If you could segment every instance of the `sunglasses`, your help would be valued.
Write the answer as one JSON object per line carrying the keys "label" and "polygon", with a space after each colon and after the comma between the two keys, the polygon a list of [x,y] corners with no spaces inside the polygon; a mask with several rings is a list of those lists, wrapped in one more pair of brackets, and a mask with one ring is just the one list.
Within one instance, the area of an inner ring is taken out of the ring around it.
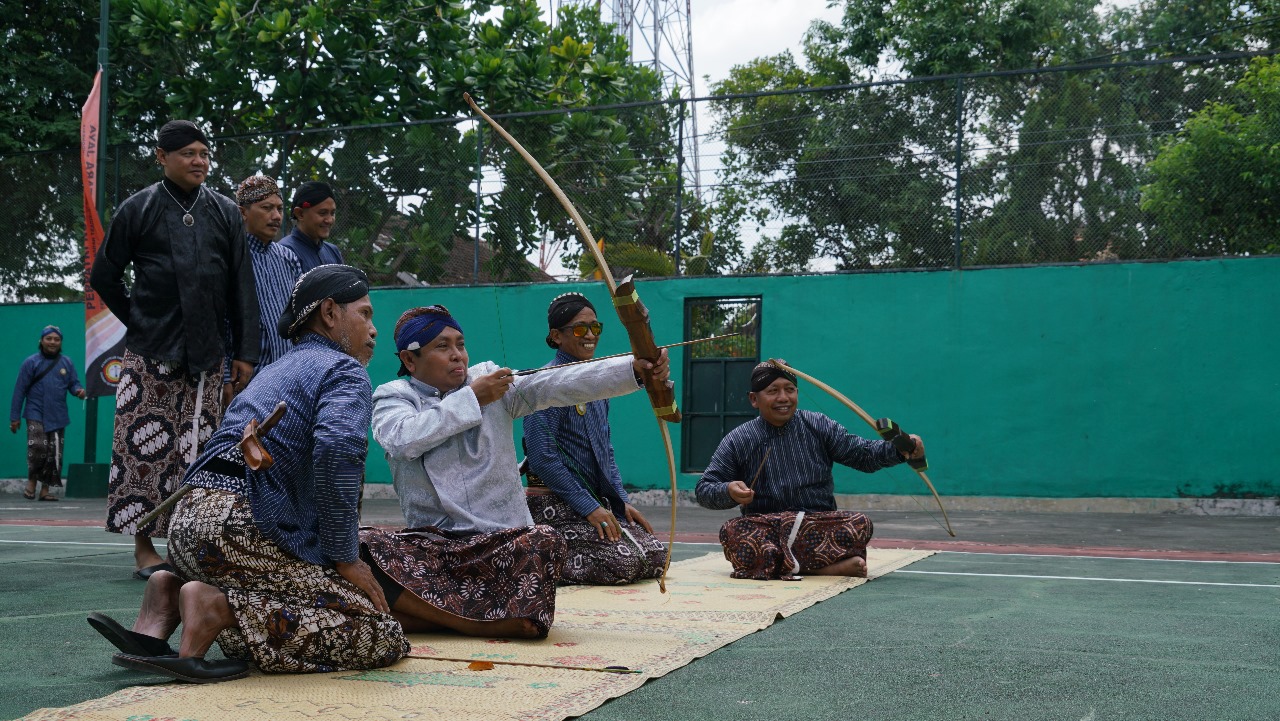
{"label": "sunglasses", "polygon": [[593,335],[599,336],[603,329],[603,324],[599,321],[588,323],[580,323],[562,327],[557,330],[566,331],[571,329],[573,336],[580,338],[586,336],[589,330]]}

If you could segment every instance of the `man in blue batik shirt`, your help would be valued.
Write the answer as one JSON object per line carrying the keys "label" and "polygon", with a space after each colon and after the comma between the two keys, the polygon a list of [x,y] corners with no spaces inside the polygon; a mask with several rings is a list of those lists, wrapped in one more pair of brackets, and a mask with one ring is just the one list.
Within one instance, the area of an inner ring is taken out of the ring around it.
{"label": "man in blue batik shirt", "polygon": [[[291,348],[291,343],[276,332],[276,322],[288,303],[293,287],[302,272],[300,262],[294,253],[279,243],[273,242],[280,229],[283,217],[283,200],[278,186],[273,179],[257,174],[246,179],[237,188],[236,199],[246,230],[246,244],[253,267],[260,313],[261,351],[257,368],[261,369],[282,356]],[[228,369],[223,378],[223,407],[228,406],[234,393]]]}
{"label": "man in blue batik shirt", "polygon": [[[410,651],[403,630],[370,567],[360,558],[358,509],[372,408],[371,387],[365,368],[374,350],[376,333],[365,273],[347,266],[325,264],[301,277],[276,327],[279,333],[297,344],[292,351],[267,367],[232,401],[222,423],[188,471],[184,482],[191,488],[174,507],[169,526],[168,563],[174,568],[152,572],[137,620],[131,631],[103,614],[91,614],[89,623],[123,652],[112,657],[116,665],[195,682],[223,681],[245,676],[250,661],[267,673],[303,673],[384,667]],[[266,419],[281,401],[287,406],[281,420],[258,436],[273,462],[269,467],[248,468],[240,443],[248,423]],[[205,661],[204,656],[216,638],[227,660]],[[166,643],[180,621],[184,629],[176,655]]]}
{"label": "man in blue batik shirt", "polygon": [[291,218],[295,226],[290,234],[280,242],[296,255],[304,272],[323,264],[340,264],[344,262],[342,253],[334,243],[327,242],[336,219],[336,202],[331,185],[318,181],[308,181],[301,184],[295,193],[291,205]]}
{"label": "man in blue batik shirt", "polygon": [[87,391],[81,386],[72,360],[61,354],[62,334],[56,326],[49,325],[42,330],[39,345],[39,353],[29,356],[21,365],[12,398],[10,430],[16,434],[24,417],[28,422],[28,480],[24,493],[25,498],[34,500],[37,483],[41,484],[39,501],[57,501],[50,488],[62,486],[61,475],[65,428],[69,423],[66,395],[70,393],[84,400]]}
{"label": "man in blue batik shirt", "polygon": [[[529,485],[525,495],[534,522],[551,526],[565,536],[569,551],[562,569],[562,581],[598,585],[622,584],[662,576],[666,550],[643,515],[630,504],[613,454],[608,417],[609,401],[605,399],[570,406],[545,409],[526,416],[523,423]],[[548,367],[593,359],[602,327],[591,302],[579,293],[566,293],[554,298],[549,307],[547,345],[558,352]]]}

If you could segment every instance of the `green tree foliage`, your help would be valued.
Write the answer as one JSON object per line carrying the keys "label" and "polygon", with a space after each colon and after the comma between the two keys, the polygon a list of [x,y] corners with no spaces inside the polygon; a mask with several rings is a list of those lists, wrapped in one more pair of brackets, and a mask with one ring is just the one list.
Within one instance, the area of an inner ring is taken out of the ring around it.
{"label": "green tree foliage", "polygon": [[894,78],[965,74],[1199,54],[1265,47],[1274,39],[1280,15],[1275,4],[1212,0],[1190,3],[1157,0],[1118,10],[1093,0],[1002,0],[976,5],[958,0],[847,1],[841,24],[815,22],[805,38],[803,68],[788,53],[740,65],[712,89],[715,94],[743,94],[859,83],[851,90],[729,99],[716,103],[717,125],[728,141],[721,198],[754,226],[762,239],[740,266],[754,272],[804,269],[819,257],[834,259],[837,269],[946,266],[957,260],[966,265],[1150,257],[1163,251],[1146,226],[1138,202],[1147,158],[1206,101],[1221,96],[1240,73],[1242,64],[1163,65],[877,84]]}
{"label": "green tree foliage", "polygon": [[[107,207],[159,177],[148,157],[155,128],[174,116],[198,120],[217,140],[210,186],[230,195],[237,181],[258,171],[281,179],[287,195],[301,180],[324,179],[338,191],[339,221],[334,234],[349,260],[369,269],[376,283],[396,283],[407,274],[431,282],[444,275],[457,238],[472,236],[479,221],[490,249],[486,278],[521,281],[531,269],[524,256],[545,239],[566,239],[572,231],[562,210],[518,159],[487,130],[457,119],[469,115],[462,94],[469,91],[492,115],[660,99],[660,79],[651,69],[628,63],[624,42],[590,10],[564,12],[557,28],[547,26],[534,0],[494,3],[481,0],[314,0],[114,0],[111,25],[110,142],[124,143],[106,169],[112,182]],[[665,105],[606,113],[567,113],[503,121],[560,181],[598,232],[664,253],[670,252],[674,233],[675,151],[671,112]],[[37,109],[0,122],[3,149],[74,146],[79,106],[89,89],[96,48],[97,2],[55,2],[69,20],[4,40],[29,65],[37,48],[76,67],[74,73],[47,62],[39,86],[17,91]],[[63,222],[43,225],[42,235],[55,248],[75,247],[81,231]],[[483,167],[487,184],[500,175],[502,190],[495,195],[490,184],[477,218],[476,177]],[[49,162],[51,174],[79,174],[65,156]],[[33,119],[52,122],[41,137],[28,127]],[[21,81],[25,66],[9,60],[11,76]],[[577,245],[566,245],[566,263],[577,263]],[[61,193],[53,182],[49,194],[67,198],[65,177]],[[19,167],[15,183],[31,174]]]}
{"label": "green tree foliage", "polygon": [[[43,153],[35,151],[76,146],[79,135],[79,110],[92,83],[97,42],[96,24],[82,22],[88,3],[74,0],[8,0],[0,5],[0,108],[0,158],[0,195],[8,199],[4,219],[5,236],[20,241],[9,247],[0,246],[0,300],[44,299],[67,300],[79,294],[60,280],[76,276],[80,262],[74,243],[84,237],[80,195],[66,192],[68,173],[78,189],[79,171],[75,152]],[[50,228],[62,229],[57,233],[46,232]]]}
{"label": "green tree foliage", "polygon": [[1276,202],[1280,184],[1280,62],[1269,58],[1254,59],[1250,70],[1235,87],[1230,100],[1212,103],[1195,113],[1180,133],[1166,144],[1150,165],[1151,182],[1143,187],[1142,208],[1153,217],[1153,234],[1168,243],[1174,254],[1188,256],[1231,255],[1280,252],[1280,205]]}

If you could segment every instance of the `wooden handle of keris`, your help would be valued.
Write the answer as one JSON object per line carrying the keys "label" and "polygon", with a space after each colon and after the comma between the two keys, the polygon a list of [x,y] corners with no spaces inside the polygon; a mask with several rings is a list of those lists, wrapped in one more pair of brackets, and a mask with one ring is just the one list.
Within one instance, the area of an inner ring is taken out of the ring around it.
{"label": "wooden handle of keris", "polygon": [[[617,285],[613,300],[617,312],[627,332],[633,355],[637,358],[655,362],[660,358],[661,351],[656,345],[650,324],[648,310],[636,295],[633,278],[629,276]],[[656,416],[668,422],[679,423],[682,417],[675,399],[674,382],[669,380],[664,383],[655,383],[649,373],[643,373],[642,378]]]}

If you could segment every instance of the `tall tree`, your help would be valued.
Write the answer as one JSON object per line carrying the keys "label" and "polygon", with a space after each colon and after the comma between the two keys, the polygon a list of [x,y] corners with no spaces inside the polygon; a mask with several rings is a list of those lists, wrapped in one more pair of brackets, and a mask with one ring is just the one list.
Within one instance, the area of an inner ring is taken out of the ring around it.
{"label": "tall tree", "polygon": [[[105,169],[115,202],[155,179],[148,151],[156,126],[172,117],[201,121],[217,139],[211,187],[229,194],[238,180],[258,171],[280,178],[286,190],[314,177],[331,182],[339,193],[339,222],[334,236],[352,261],[365,266],[377,282],[393,283],[410,276],[431,282],[442,276],[456,238],[471,236],[479,221],[492,248],[488,277],[523,280],[527,253],[546,237],[567,237],[569,227],[537,180],[465,117],[464,90],[475,96],[494,114],[661,99],[659,79],[652,70],[627,63],[625,42],[588,10],[563,13],[556,29],[546,25],[535,1],[372,0],[354,5],[336,0],[114,0],[111,27],[111,139],[122,143]],[[660,106],[615,112],[547,115],[511,121],[524,143],[553,167],[590,217],[612,237],[669,251],[675,156],[669,109]],[[59,33],[5,38],[15,50],[42,45],[51,56],[78,59],[80,73],[48,74],[48,83],[76,102],[43,102],[39,109],[71,131],[35,140],[26,126],[43,117],[34,111],[13,121],[23,129],[22,147],[74,145],[79,103],[88,90],[94,46],[70,31],[93,26],[97,3],[69,3]],[[30,228],[57,255],[78,246],[80,230],[66,213]],[[78,173],[67,156],[35,161],[50,178],[49,195],[67,199]],[[476,179],[483,169],[489,184],[496,171],[504,186],[496,196],[488,186],[477,218]],[[0,174],[18,184],[38,173],[4,157]],[[33,272],[29,265],[12,269],[18,277]],[[567,250],[565,262],[576,262],[577,250]]]}
{"label": "tall tree", "polygon": [[1254,59],[1250,71],[1235,87],[1229,101],[1212,103],[1196,113],[1151,163],[1151,182],[1143,187],[1142,207],[1153,219],[1152,235],[1166,243],[1175,256],[1243,255],[1280,252],[1280,204],[1277,200],[1280,178],[1280,64],[1274,58]]}
{"label": "tall tree", "polygon": [[975,6],[958,0],[848,1],[841,24],[814,23],[806,37],[803,68],[788,55],[759,59],[735,68],[712,92],[743,94],[857,83],[855,90],[725,100],[717,104],[718,125],[729,147],[722,186],[731,190],[730,202],[748,208],[762,239],[744,265],[752,270],[807,268],[817,258],[831,258],[837,268],[946,266],[956,261],[981,264],[1064,261],[1105,257],[1150,257],[1155,253],[1138,202],[1147,157],[1205,101],[1219,96],[1242,69],[1242,63],[1139,67],[950,78],[928,82],[874,84],[892,78],[968,74],[1207,53],[1266,46],[1280,17],[1264,15],[1273,4],[1208,0],[1190,5],[1159,0],[1116,11],[1093,0],[1000,0]]}

